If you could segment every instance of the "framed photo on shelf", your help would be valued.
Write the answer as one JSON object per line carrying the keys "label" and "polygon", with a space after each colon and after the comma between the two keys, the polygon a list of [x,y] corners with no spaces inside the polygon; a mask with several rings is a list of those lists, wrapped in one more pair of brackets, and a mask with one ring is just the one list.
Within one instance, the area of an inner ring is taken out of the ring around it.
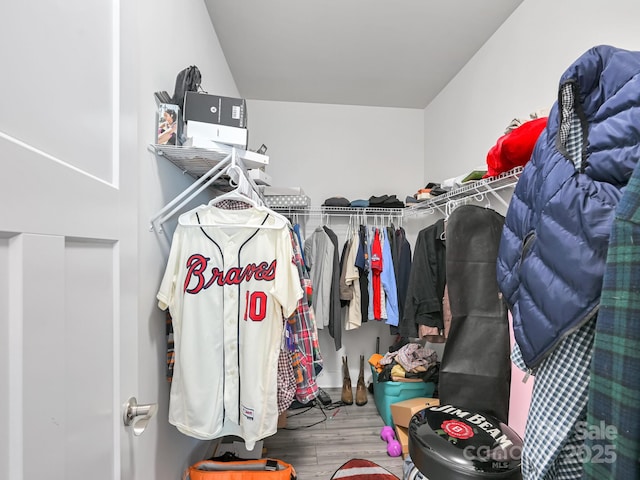
{"label": "framed photo on shelf", "polygon": [[168,104],[159,104],[156,116],[156,144],[169,145],[180,145],[181,126],[180,108],[176,105]]}

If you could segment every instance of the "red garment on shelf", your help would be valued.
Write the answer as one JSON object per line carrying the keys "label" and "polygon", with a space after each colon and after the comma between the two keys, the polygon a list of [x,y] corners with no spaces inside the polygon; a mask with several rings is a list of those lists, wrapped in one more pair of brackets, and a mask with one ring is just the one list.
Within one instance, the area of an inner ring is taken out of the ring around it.
{"label": "red garment on shelf", "polygon": [[545,127],[547,122],[547,117],[540,118],[528,121],[521,125],[517,128],[499,138],[496,143],[488,152],[486,161],[488,170],[483,178],[495,176],[508,171],[518,166],[524,166],[529,160],[533,151],[536,141]]}

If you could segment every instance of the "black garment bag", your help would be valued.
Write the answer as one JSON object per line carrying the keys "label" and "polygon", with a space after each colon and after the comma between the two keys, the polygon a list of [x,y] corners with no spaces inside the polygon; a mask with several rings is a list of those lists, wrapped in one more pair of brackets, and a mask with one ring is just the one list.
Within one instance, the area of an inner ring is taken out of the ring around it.
{"label": "black garment bag", "polygon": [[446,232],[446,265],[448,292],[452,317],[450,330],[442,357],[439,382],[441,404],[447,403],[468,410],[488,413],[507,424],[508,419],[511,370],[509,332],[507,309],[499,293],[496,276],[496,260],[504,219],[501,215],[491,209],[470,205],[463,205],[454,210],[447,221]]}

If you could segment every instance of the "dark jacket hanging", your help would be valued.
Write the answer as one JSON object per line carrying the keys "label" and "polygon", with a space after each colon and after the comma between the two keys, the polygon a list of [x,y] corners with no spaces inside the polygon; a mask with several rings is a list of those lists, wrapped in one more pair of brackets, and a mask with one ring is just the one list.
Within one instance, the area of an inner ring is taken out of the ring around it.
{"label": "dark jacket hanging", "polygon": [[398,293],[398,298],[399,318],[403,320],[406,296],[408,290],[411,267],[411,247],[406,237],[405,231],[401,226],[394,232],[395,240],[394,270],[396,277],[396,281]]}
{"label": "dark jacket hanging", "polygon": [[414,250],[414,256],[410,274],[408,290],[405,300],[404,313],[399,325],[400,335],[407,337],[418,337],[418,325],[426,325],[443,329],[442,303],[446,278],[444,227],[444,219],[439,219],[436,223],[420,231],[417,238]]}
{"label": "dark jacket hanging", "polygon": [[329,333],[334,339],[336,351],[342,347],[341,339],[342,335],[342,321],[339,289],[340,275],[339,249],[337,235],[329,228],[323,225],[323,228],[329,237],[334,247],[333,268],[333,272],[330,295],[329,324]]}
{"label": "dark jacket hanging", "polygon": [[360,274],[359,278],[359,282],[361,294],[361,306],[362,318],[361,322],[364,323],[368,321],[368,316],[367,314],[369,302],[368,285],[368,272],[369,268],[368,255],[368,248],[366,238],[366,226],[360,224],[359,229],[359,246],[356,261],[356,265]]}

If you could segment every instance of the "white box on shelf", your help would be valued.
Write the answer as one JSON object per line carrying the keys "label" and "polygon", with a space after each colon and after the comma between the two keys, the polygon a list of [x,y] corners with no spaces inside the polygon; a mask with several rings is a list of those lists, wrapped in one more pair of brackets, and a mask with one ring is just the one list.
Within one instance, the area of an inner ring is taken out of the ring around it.
{"label": "white box on shelf", "polygon": [[263,185],[270,186],[272,181],[272,177],[262,170],[258,169],[249,169],[248,172],[250,178],[258,185]]}
{"label": "white box on shelf", "polygon": [[305,208],[310,206],[311,202],[309,197],[305,195],[264,195],[266,205],[271,208]]}
{"label": "white box on shelf", "polygon": [[190,120],[187,122],[186,129],[187,140],[183,145],[199,148],[209,148],[216,146],[211,144],[219,143],[236,146],[245,150],[248,142],[248,132],[246,128],[242,128]]}
{"label": "white box on shelf", "polygon": [[262,194],[272,196],[281,195],[287,195],[291,196],[300,195],[305,195],[305,193],[301,187],[284,187],[271,186],[263,188]]}
{"label": "white box on shelf", "polygon": [[[249,162],[254,162],[259,163],[263,165],[269,165],[269,155],[260,154],[256,152],[248,150],[242,150],[239,154],[241,159],[244,160],[247,165],[247,167],[252,168],[249,164]],[[268,178],[271,179],[271,177]]]}

